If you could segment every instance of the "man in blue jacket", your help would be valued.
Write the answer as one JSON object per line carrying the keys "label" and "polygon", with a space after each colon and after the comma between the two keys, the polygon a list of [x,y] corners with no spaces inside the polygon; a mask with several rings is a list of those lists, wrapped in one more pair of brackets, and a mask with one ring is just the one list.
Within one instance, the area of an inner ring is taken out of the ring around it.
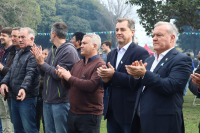
{"label": "man in blue jacket", "polygon": [[184,124],[182,108],[183,100],[183,91],[191,72],[191,58],[180,52],[179,52],[174,48],[176,43],[178,30],[173,24],[166,22],[158,22],[155,26],[153,33],[153,46],[155,51],[154,56],[147,58],[144,65],[141,60],[140,62],[135,62],[131,65],[127,66],[127,72],[133,77],[130,77],[130,84],[133,89],[138,89],[138,92],[135,106],[133,114],[132,129],[132,133],[180,133],[184,133]]}
{"label": "man in blue jacket", "polygon": [[42,50],[41,46],[39,50],[36,46],[32,48],[32,53],[35,57],[41,73],[44,77],[43,94],[42,93],[43,99],[43,111],[45,126],[45,131],[48,133],[66,133],[67,131],[66,129],[67,119],[69,108],[70,103],[69,105],[68,89],[64,89],[64,88],[61,83],[61,79],[59,78],[55,72],[55,69],[57,69],[57,65],[61,66],[67,70],[71,70],[71,69],[75,62],[76,62],[80,59],[79,58],[78,54],[74,45],[70,43],[66,43],[67,27],[67,25],[63,22],[58,22],[54,24],[53,25],[51,31],[51,35],[50,35],[52,43],[54,44],[48,55],[46,60],[45,61],[42,55]]}

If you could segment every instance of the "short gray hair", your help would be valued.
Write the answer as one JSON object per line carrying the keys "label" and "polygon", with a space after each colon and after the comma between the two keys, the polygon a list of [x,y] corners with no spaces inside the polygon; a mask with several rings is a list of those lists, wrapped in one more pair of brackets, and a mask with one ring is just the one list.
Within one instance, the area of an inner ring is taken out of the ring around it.
{"label": "short gray hair", "polygon": [[101,40],[100,36],[94,33],[89,33],[83,36],[84,37],[90,37],[91,39],[91,43],[93,44],[97,44],[97,51],[98,51],[101,45]]}
{"label": "short gray hair", "polygon": [[31,37],[35,38],[35,34],[34,30],[29,27],[25,27],[23,28],[21,28],[20,31],[25,30],[26,29],[28,32],[29,37],[31,38]]}
{"label": "short gray hair", "polygon": [[167,29],[171,35],[175,35],[175,43],[177,41],[178,37],[177,38],[178,34],[178,29],[177,28],[174,24],[167,22],[160,21],[154,25],[154,28],[161,25],[167,25]]}
{"label": "short gray hair", "polygon": [[57,36],[58,38],[62,39],[66,39],[67,34],[68,30],[68,29],[67,25],[63,22],[57,22],[53,24],[51,30],[51,32],[54,32]]}
{"label": "short gray hair", "polygon": [[130,30],[135,30],[135,24],[134,20],[127,18],[118,18],[117,21],[117,23],[122,23],[120,22],[127,21],[128,23],[128,25],[126,26],[128,26]]}

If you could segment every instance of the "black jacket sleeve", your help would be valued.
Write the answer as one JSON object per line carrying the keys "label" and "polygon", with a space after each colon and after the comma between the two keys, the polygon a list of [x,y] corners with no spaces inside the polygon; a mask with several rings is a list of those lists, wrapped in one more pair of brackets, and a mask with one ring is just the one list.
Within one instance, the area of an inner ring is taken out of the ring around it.
{"label": "black jacket sleeve", "polygon": [[[199,94],[200,91],[198,91],[198,86],[193,83],[192,80],[192,78],[189,82],[189,88],[192,93],[197,96],[200,97],[200,92]],[[194,72],[200,74],[200,66],[198,66],[197,70]]]}

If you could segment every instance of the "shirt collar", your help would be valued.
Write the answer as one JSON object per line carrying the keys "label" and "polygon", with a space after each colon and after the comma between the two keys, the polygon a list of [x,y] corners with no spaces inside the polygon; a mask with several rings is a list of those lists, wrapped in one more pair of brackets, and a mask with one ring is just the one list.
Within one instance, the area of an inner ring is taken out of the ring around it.
{"label": "shirt collar", "polygon": [[128,43],[120,49],[119,50],[119,46],[117,47],[117,51],[120,51],[122,49],[127,50],[130,45],[132,42],[131,40],[129,43]]}
{"label": "shirt collar", "polygon": [[[174,47],[171,48],[163,52],[159,55],[160,56],[164,57],[170,50],[174,48]],[[154,52],[154,56],[156,60],[157,59],[157,55],[158,57],[157,52]]]}
{"label": "shirt collar", "polygon": [[[97,58],[100,57],[98,54],[94,56],[89,58],[87,64]],[[83,60],[85,64],[85,57],[83,57]]]}
{"label": "shirt collar", "polygon": [[9,51],[9,49],[14,45],[9,46],[6,50],[4,47],[5,52]]}

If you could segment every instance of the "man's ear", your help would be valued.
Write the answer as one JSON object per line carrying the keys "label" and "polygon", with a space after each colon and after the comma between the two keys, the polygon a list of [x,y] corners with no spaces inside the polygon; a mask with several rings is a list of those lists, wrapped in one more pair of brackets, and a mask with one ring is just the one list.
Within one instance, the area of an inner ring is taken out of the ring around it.
{"label": "man's ear", "polygon": [[97,44],[94,44],[94,48],[97,49]]}
{"label": "man's ear", "polygon": [[175,39],[175,35],[171,35],[171,43],[173,41],[174,43]]}
{"label": "man's ear", "polygon": [[132,34],[132,36],[134,36],[135,30],[131,30]]}
{"label": "man's ear", "polygon": [[81,41],[80,40],[77,41],[79,45],[80,46]]}
{"label": "man's ear", "polygon": [[31,39],[32,42],[34,39],[34,37],[29,38]]}

